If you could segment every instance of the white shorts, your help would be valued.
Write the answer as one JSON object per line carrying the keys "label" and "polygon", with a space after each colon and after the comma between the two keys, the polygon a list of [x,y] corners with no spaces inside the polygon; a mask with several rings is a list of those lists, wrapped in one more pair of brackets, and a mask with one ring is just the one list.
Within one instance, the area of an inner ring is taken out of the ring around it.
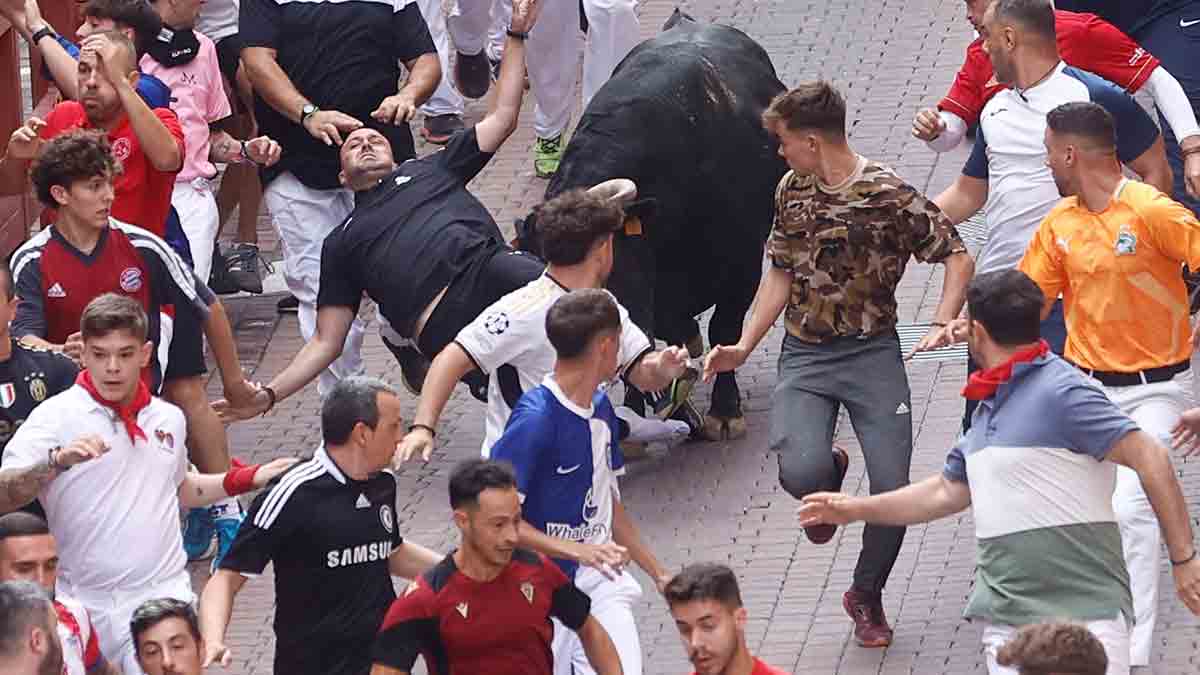
{"label": "white shorts", "polygon": [[118,665],[125,675],[143,675],[143,671],[137,661],[135,647],[130,630],[130,621],[136,609],[147,600],[162,598],[173,598],[192,604],[196,604],[196,597],[192,591],[188,574],[184,571],[177,576],[166,581],[137,589],[120,589],[113,591],[98,591],[74,587],[60,579],[59,584],[63,592],[79,601],[88,611],[99,642],[101,651],[108,662]]}
{"label": "white shorts", "polygon": [[192,180],[176,182],[174,186],[171,201],[179,216],[181,226],[188,239],[195,273],[204,283],[208,284],[219,221],[218,209],[210,180],[202,178],[196,178]]}
{"label": "white shorts", "polygon": [[[1084,624],[1101,643],[1108,658],[1108,667],[1105,675],[1130,675],[1130,635],[1128,623],[1122,615],[1113,619],[1088,622]],[[998,651],[1015,636],[1020,628],[1008,625],[987,623],[984,627],[982,637],[989,675],[1020,675],[1017,669],[999,665],[996,661]]]}
{"label": "white shorts", "polygon": [[[575,576],[575,585],[592,599],[590,613],[605,629],[615,646],[621,662],[624,675],[642,675],[642,651],[633,612],[633,605],[643,593],[640,585],[627,570],[618,579],[610,581],[594,568],[580,566]],[[597,675],[588,660],[581,641],[575,632],[567,628],[555,618],[552,648],[555,675]]]}

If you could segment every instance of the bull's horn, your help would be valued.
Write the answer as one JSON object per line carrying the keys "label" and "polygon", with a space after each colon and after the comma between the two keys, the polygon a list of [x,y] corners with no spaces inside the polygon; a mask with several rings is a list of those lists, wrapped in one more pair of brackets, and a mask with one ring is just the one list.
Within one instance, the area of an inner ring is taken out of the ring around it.
{"label": "bull's horn", "polygon": [[597,195],[610,200],[615,200],[622,204],[626,204],[637,198],[637,187],[633,180],[625,178],[617,178],[604,181],[588,189],[589,194]]}

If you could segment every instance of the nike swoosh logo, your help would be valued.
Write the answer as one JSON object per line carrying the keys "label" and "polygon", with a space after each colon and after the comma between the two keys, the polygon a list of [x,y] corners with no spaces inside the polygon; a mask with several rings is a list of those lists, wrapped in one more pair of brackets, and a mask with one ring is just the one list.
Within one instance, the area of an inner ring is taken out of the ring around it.
{"label": "nike swoosh logo", "polygon": [[578,469],[582,465],[578,464],[569,468],[565,468],[561,466],[556,467],[556,472],[561,475],[564,475],[572,473]]}
{"label": "nike swoosh logo", "polygon": [[1200,23],[1200,19],[1190,21],[1186,21],[1180,18],[1180,28],[1186,28],[1196,24]]}

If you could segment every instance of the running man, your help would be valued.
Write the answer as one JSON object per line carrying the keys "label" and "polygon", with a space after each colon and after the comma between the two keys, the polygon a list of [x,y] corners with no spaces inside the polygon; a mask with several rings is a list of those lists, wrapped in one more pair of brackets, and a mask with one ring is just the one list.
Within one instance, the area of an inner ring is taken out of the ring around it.
{"label": "running man", "polygon": [[963,395],[979,401],[973,425],[949,453],[942,473],[900,489],[863,498],[830,492],[808,495],[798,513],[801,526],[863,522],[899,526],[928,522],[972,508],[978,551],[974,590],[963,615],[983,622],[983,640],[990,674],[1014,675],[1018,672],[997,664],[997,652],[1023,626],[1049,619],[1083,621],[1105,646],[1111,675],[1130,673],[1130,623],[1134,617],[1128,576],[1122,554],[1122,534],[1112,506],[1118,464],[1136,472],[1163,527],[1179,597],[1193,614],[1200,614],[1200,568],[1187,507],[1167,450],[1126,415],[1073,365],[1051,353],[1039,335],[1041,318],[1047,299],[1031,279],[1018,270],[1001,270],[976,276],[968,291],[968,342],[982,369],[971,376]]}
{"label": "running man", "polygon": [[[617,479],[624,471],[624,459],[618,444],[618,419],[601,385],[612,380],[619,366],[621,318],[617,303],[608,292],[597,288],[571,291],[554,302],[545,315],[546,334],[558,357],[552,373],[538,386],[523,395],[512,412],[504,432],[492,447],[491,458],[514,465],[524,520],[520,527],[520,545],[550,556],[592,600],[592,614],[614,640],[625,675],[642,675],[642,651],[632,608],[641,594],[641,586],[623,566],[632,558],[661,591],[671,576],[646,545],[621,500]],[[594,674],[578,635],[556,627],[554,643],[555,674]]]}
{"label": "running man", "polygon": [[475,459],[460,463],[450,475],[449,490],[453,517],[462,539],[460,547],[414,581],[387,611],[374,647],[372,675],[408,675],[419,653],[425,657],[430,673],[487,673],[491,675],[551,675],[555,672],[551,647],[554,619],[577,634],[591,666],[601,675],[618,675],[622,672],[618,654],[607,632],[590,613],[591,602],[548,557],[518,547],[522,508],[513,471],[507,464]]}

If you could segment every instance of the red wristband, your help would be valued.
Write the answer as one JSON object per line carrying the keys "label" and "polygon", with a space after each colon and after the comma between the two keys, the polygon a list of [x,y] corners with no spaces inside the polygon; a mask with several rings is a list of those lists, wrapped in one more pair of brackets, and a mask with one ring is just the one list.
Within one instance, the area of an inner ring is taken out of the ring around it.
{"label": "red wristband", "polygon": [[223,487],[226,493],[230,496],[235,496],[249,492],[255,489],[253,482],[255,474],[261,465],[255,465],[236,467],[232,467],[225,475],[223,482]]}

